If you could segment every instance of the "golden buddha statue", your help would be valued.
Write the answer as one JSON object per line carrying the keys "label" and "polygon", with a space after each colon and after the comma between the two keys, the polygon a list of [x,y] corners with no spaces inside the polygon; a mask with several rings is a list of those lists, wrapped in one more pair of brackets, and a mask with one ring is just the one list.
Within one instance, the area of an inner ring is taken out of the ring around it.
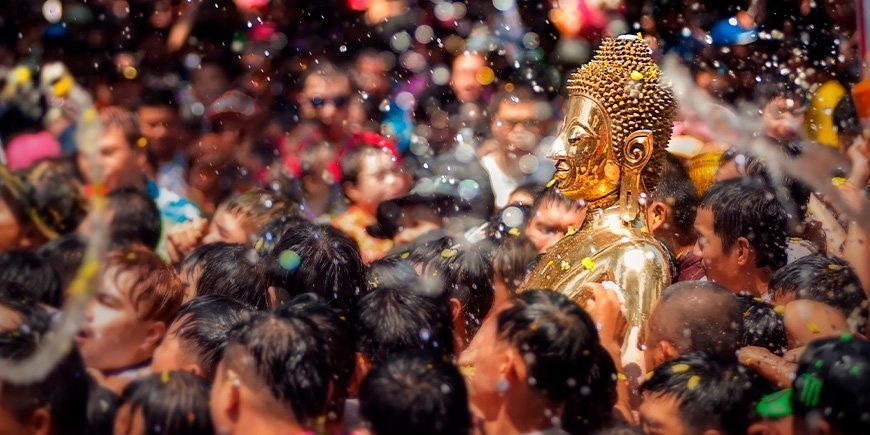
{"label": "golden buddha statue", "polygon": [[555,184],[570,199],[585,201],[588,208],[585,222],[579,230],[570,232],[547,252],[528,280],[525,289],[545,288],[559,291],[580,304],[590,296],[580,287],[589,282],[613,281],[622,289],[630,327],[644,324],[655,300],[672,281],[674,271],[667,250],[647,232],[644,208],[646,193],[655,186],[664,152],[670,138],[676,106],[671,90],[659,81],[660,70],[651,58],[650,47],[639,37],[628,35],[605,40],[591,61],[571,75],[568,81],[569,96],[564,123],[548,157],[556,160]]}

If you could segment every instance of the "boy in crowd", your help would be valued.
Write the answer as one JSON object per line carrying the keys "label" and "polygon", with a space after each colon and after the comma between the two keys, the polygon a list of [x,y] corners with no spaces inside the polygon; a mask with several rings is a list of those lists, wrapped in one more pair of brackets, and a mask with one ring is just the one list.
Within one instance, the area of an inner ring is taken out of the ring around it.
{"label": "boy in crowd", "polygon": [[787,218],[785,211],[772,192],[766,188],[761,180],[753,178],[727,180],[715,184],[706,191],[701,199],[694,225],[697,234],[696,255],[700,255],[707,278],[724,286],[734,293],[747,292],[759,297],[767,294],[768,283],[773,273],[786,263]]}
{"label": "boy in crowd", "polygon": [[535,245],[539,253],[544,253],[555,244],[570,231],[575,231],[580,229],[585,219],[586,213],[586,207],[582,202],[572,200],[566,197],[556,187],[549,187],[540,193],[532,206],[532,215],[527,224],[525,234]]}
{"label": "boy in crowd", "polygon": [[182,304],[183,292],[182,285],[172,270],[154,253],[140,249],[109,252],[103,263],[102,284],[97,295],[89,301],[82,327],[75,340],[87,367],[100,371],[112,385],[121,385],[138,375],[140,371],[148,366],[154,350],[160,342],[173,316]]}
{"label": "boy in crowd", "polygon": [[[113,191],[107,195],[107,205],[104,216],[105,220],[104,225],[108,226],[110,239],[114,246],[124,248],[138,247],[153,250],[157,249],[161,236],[161,219],[159,210],[153,200],[139,190],[129,187],[123,187]],[[78,233],[84,237],[90,237],[102,229],[93,227],[92,214],[87,217],[79,226]]]}
{"label": "boy in crowd", "polygon": [[21,250],[14,250],[0,253],[0,282],[15,283],[26,289],[28,298],[50,307],[60,308],[63,300],[63,289],[58,275],[49,263],[33,252]]}
{"label": "boy in crowd", "polygon": [[137,117],[142,135],[146,141],[146,149],[148,158],[155,170],[155,181],[158,186],[165,188],[180,195],[186,194],[187,186],[185,174],[187,169],[187,160],[186,150],[188,139],[179,115],[179,107],[170,89],[151,88],[143,90],[137,106]]}
{"label": "boy in crowd", "polygon": [[203,245],[189,255],[182,264],[181,277],[185,283],[184,300],[189,301],[197,296],[212,295],[224,295],[257,309],[267,309],[271,302],[268,286],[267,271],[266,265],[258,258],[252,258],[252,248],[242,245],[219,242]]}
{"label": "boy in crowd", "polygon": [[153,374],[133,382],[125,388],[121,397],[121,403],[117,411],[114,427],[114,434],[144,435],[154,433],[204,435],[213,435],[214,431],[209,412],[209,381],[187,372],[166,372]]}

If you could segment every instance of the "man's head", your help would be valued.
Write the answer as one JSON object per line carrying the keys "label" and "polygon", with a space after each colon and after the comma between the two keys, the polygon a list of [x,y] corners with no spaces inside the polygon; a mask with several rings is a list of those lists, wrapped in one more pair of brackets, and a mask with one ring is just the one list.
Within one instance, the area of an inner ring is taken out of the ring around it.
{"label": "man's head", "polygon": [[683,435],[694,434],[717,435],[741,435],[746,433],[751,411],[763,393],[756,388],[757,381],[747,369],[733,361],[722,361],[703,353],[693,353],[678,357],[656,368],[651,375],[641,386],[643,401],[640,407],[640,422],[645,434],[666,434]]}
{"label": "man's head", "polygon": [[556,187],[550,187],[540,193],[532,206],[532,215],[528,222],[526,229],[526,236],[533,242],[540,253],[546,252],[571,230],[578,230],[584,222],[586,214],[586,208],[582,201],[576,201],[564,196]]}
{"label": "man's head", "polygon": [[300,315],[285,313],[280,315],[262,313],[252,317],[233,330],[212,385],[210,401],[212,421],[217,433],[245,433],[245,428],[238,427],[240,414],[261,421],[280,422],[284,425],[305,428],[313,427],[315,420],[325,412],[329,394],[330,367],[326,353],[327,346],[323,335],[311,321]]}
{"label": "man's head", "polygon": [[[663,160],[662,174],[656,187],[650,194],[646,211],[646,219],[649,226],[649,231],[660,241],[667,241],[678,242],[682,245],[692,245],[696,239],[693,227],[699,200],[695,187],[686,169],[676,157],[668,153]],[[669,249],[675,250],[674,243],[670,243]]]}
{"label": "man's head", "polygon": [[473,102],[479,99],[483,92],[483,86],[478,78],[486,64],[486,58],[480,53],[466,51],[454,58],[452,65],[450,84],[459,101],[464,103]]}
{"label": "man's head", "polygon": [[788,141],[797,139],[800,134],[804,121],[805,102],[803,97],[796,89],[790,88],[780,80],[773,79],[760,88],[759,93],[762,106],[761,115],[766,135],[779,141]]}
{"label": "man's head", "polygon": [[490,125],[493,137],[499,142],[500,151],[510,158],[517,158],[534,151],[546,129],[546,124],[550,117],[551,110],[549,105],[542,95],[536,94],[531,88],[522,85],[516,86],[511,84],[509,88],[496,94],[490,104]]}
{"label": "man's head", "polygon": [[345,195],[356,205],[374,215],[377,207],[381,202],[394,199],[408,192],[409,186],[407,178],[392,151],[387,148],[362,145],[347,152],[341,159],[342,179],[342,185]]}
{"label": "man's head", "polygon": [[786,261],[787,216],[784,209],[775,196],[760,180],[753,178],[725,180],[715,184],[706,191],[701,199],[694,225],[698,238],[695,252],[701,256],[707,278],[720,284],[735,292],[744,291],[756,292],[756,288],[748,288],[746,283],[761,280],[784,265]]}
{"label": "man's head", "polygon": [[140,131],[147,142],[146,147],[149,154],[155,158],[160,159],[172,158],[173,154],[183,150],[184,143],[179,143],[182,126],[178,111],[178,106],[172,93],[169,89],[145,89],[141,95],[137,110]]}
{"label": "man's head", "polygon": [[867,325],[868,307],[867,297],[857,276],[849,265],[843,259],[822,254],[815,254],[803,257],[777,271],[770,280],[769,289],[772,302],[776,305],[785,305],[796,299],[805,299],[824,303],[841,311],[846,318],[852,331],[863,332]]}
{"label": "man's head", "polygon": [[185,371],[209,379],[213,378],[215,369],[223,354],[227,341],[228,334],[241,320],[250,307],[228,296],[213,294],[197,297],[183,305],[175,315],[163,339],[154,351],[151,367],[152,372],[157,373],[176,370]]}
{"label": "man's head", "polygon": [[323,128],[327,129],[326,133],[330,137],[338,133],[338,138],[342,136],[347,126],[350,105],[353,97],[351,82],[347,74],[333,64],[326,62],[321,62],[308,71],[303,80],[302,88],[298,96],[298,101],[302,115],[306,118],[318,122]]}
{"label": "man's head", "polygon": [[161,433],[181,433],[195,435],[209,435],[214,433],[209,413],[209,381],[189,373],[178,371],[166,371],[135,380],[124,389],[114,424],[114,433],[142,435],[156,432]]}
{"label": "man's head", "polygon": [[261,189],[255,189],[234,196],[222,203],[216,212],[209,226],[208,232],[203,239],[204,243],[224,242],[248,245],[262,230],[269,222],[278,217],[285,216],[301,216],[298,205],[278,193]]}
{"label": "man's head", "polygon": [[677,356],[692,352],[705,352],[723,359],[734,359],[743,334],[743,319],[739,304],[735,296],[725,288],[715,283],[707,281],[685,281],[669,286],[664,292],[650,315],[645,336],[645,348],[646,368],[650,370]]}
{"label": "man's head", "polygon": [[469,433],[471,424],[466,387],[462,376],[456,366],[445,360],[424,354],[401,353],[393,356],[371,372],[363,382],[360,393],[360,410],[363,418],[371,425],[370,429],[373,434],[382,435],[421,433],[436,435]]}
{"label": "man's head", "polygon": [[60,307],[63,300],[63,290],[58,275],[49,263],[33,252],[21,250],[14,250],[0,253],[0,282],[9,282],[18,284],[28,290],[28,296],[35,301],[54,307]]}
{"label": "man's head", "polygon": [[140,249],[109,252],[103,263],[102,283],[98,293],[88,304],[82,328],[76,338],[76,342],[88,367],[104,371],[122,369],[147,360],[162,338],[171,319],[182,303],[183,295],[182,285],[172,270],[154,253]]}
{"label": "man's head", "polygon": [[182,278],[187,285],[186,300],[194,295],[198,296],[218,294],[228,296],[242,303],[258,309],[265,309],[269,307],[267,268],[254,253],[252,248],[242,245],[219,242],[201,246],[188,256],[190,261],[186,259],[182,267]]}
{"label": "man's head", "polygon": [[[107,197],[108,202],[104,215],[108,222],[110,236],[112,243],[119,246],[130,247],[138,246],[153,250],[157,248],[161,235],[162,225],[160,213],[155,202],[145,194],[137,189],[130,187],[122,187],[111,192]],[[101,231],[101,228],[93,228],[92,213],[80,224],[78,233],[85,237],[90,237],[97,231]]]}
{"label": "man's head", "polygon": [[783,315],[776,312],[774,306],[760,299],[747,294],[737,294],[743,316],[743,333],[740,347],[757,346],[765,348],[777,355],[782,356],[788,349],[788,342]]}
{"label": "man's head", "polygon": [[[121,187],[141,187],[148,167],[148,161],[145,149],[147,141],[142,138],[138,123],[135,116],[126,110],[114,107],[104,109],[100,113],[100,120],[104,128],[95,146],[95,155],[92,162],[89,153],[80,150],[78,157],[78,164],[81,172],[89,183],[94,183],[101,180],[106,190],[111,191]],[[95,162],[96,167],[92,166]]]}

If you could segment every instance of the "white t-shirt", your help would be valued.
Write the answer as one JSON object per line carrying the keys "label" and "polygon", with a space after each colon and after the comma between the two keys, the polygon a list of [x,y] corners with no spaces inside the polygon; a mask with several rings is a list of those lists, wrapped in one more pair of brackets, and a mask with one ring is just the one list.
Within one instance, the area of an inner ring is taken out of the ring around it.
{"label": "white t-shirt", "polygon": [[526,177],[519,179],[514,178],[503,171],[498,165],[496,161],[496,157],[494,153],[490,153],[481,158],[481,164],[489,175],[491,186],[495,199],[496,207],[500,209],[505,206],[511,193],[524,181]]}

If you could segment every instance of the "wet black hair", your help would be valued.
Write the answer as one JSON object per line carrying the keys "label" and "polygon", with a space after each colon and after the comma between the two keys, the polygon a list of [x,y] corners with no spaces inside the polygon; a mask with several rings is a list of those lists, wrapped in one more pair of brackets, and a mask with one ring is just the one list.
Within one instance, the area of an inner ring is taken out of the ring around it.
{"label": "wet black hair", "polygon": [[[199,268],[199,278],[196,283],[196,296],[215,294],[219,294],[229,296],[245,304],[261,310],[269,308],[268,284],[265,267],[260,259],[250,257],[256,257],[251,248],[243,245],[220,242],[215,242],[209,248],[199,247],[191,255],[198,256],[198,261],[192,260],[190,266]],[[188,273],[193,273],[194,269],[187,268]]]}
{"label": "wet black hair", "polygon": [[536,258],[538,254],[537,250],[533,242],[525,236],[509,236],[502,241],[496,251],[493,260],[493,266],[494,274],[500,277],[510,292],[514,293],[519,289]]}
{"label": "wet black hair", "polygon": [[656,368],[641,386],[641,393],[646,397],[666,397],[676,399],[679,418],[687,433],[702,433],[706,430],[715,430],[727,435],[744,435],[749,426],[751,413],[761,396],[767,392],[766,387],[750,370],[734,361],[720,360],[703,353],[690,353],[675,358]]}
{"label": "wet black hair", "polygon": [[425,350],[447,358],[452,358],[454,353],[451,315],[447,298],[439,286],[435,288],[427,290],[425,283],[414,274],[414,268],[408,263],[400,260],[392,264],[382,266],[368,278],[370,285],[368,293],[360,299],[356,329],[356,349],[375,366],[385,361],[388,356],[398,352],[409,350]]}
{"label": "wet black hair", "polygon": [[175,315],[170,325],[175,327],[183,350],[191,353],[203,371],[206,378],[212,379],[217,365],[222,357],[224,349],[228,340],[229,333],[243,318],[245,314],[253,308],[229,296],[220,294],[211,294],[196,297],[183,305]]}
{"label": "wet black hair", "polygon": [[441,358],[418,352],[410,353],[394,354],[369,373],[363,381],[360,392],[360,410],[363,418],[369,423],[373,433],[379,435],[415,434],[420,435],[461,434],[470,433],[471,421],[466,388],[463,377],[455,365]]}
{"label": "wet black hair", "polygon": [[366,274],[357,244],[348,236],[331,226],[305,223],[292,227],[280,238],[273,251],[264,261],[268,266],[271,285],[285,290],[292,296],[308,292],[316,293],[325,299],[331,306],[352,319],[358,296],[365,288],[364,278]]}
{"label": "wet black hair", "polygon": [[131,422],[135,413],[141,413],[146,435],[173,433],[212,435],[214,431],[209,411],[209,384],[207,380],[189,373],[180,371],[174,371],[154,374],[135,380],[126,387],[121,396],[121,406],[130,405]]}
{"label": "wet black hair", "polygon": [[50,264],[35,253],[23,250],[13,250],[0,253],[0,282],[13,282],[21,285],[30,294],[32,299],[53,307],[60,307],[63,297],[61,283],[56,271],[52,268]]}
{"label": "wet black hair", "polygon": [[867,393],[870,387],[870,342],[855,338],[850,333],[837,337],[818,340],[809,344],[800,358],[793,387],[792,400],[793,413],[796,419],[805,419],[810,426],[812,420],[821,419],[827,422],[837,433],[870,433],[870,397]]}
{"label": "wet black hair", "polygon": [[[720,158],[720,166],[734,160],[743,175],[760,179],[773,192],[776,188],[779,193],[787,195],[787,199],[793,203],[796,207],[796,216],[788,215],[795,222],[802,222],[806,215],[807,206],[812,192],[810,188],[801,182],[785,174],[780,174],[779,178],[774,178],[763,159],[748,153],[741,153],[736,149],[732,148],[725,151]],[[800,154],[800,150],[796,145],[785,143],[779,143],[780,150],[784,152],[789,158],[795,158]],[[781,194],[780,200],[786,199]],[[784,190],[778,189],[777,186],[781,186]],[[738,156],[742,160],[738,161]]]}
{"label": "wet black hair", "polygon": [[87,410],[87,416],[88,426],[86,434],[91,435],[101,435],[113,433],[115,416],[120,402],[120,396],[108,389],[99,385],[93,378],[90,383],[90,389],[88,397]]}
{"label": "wet black hair", "polygon": [[746,238],[756,253],[756,267],[767,267],[774,271],[786,264],[786,243],[788,231],[786,212],[772,191],[760,179],[749,177],[721,181],[714,184],[706,191],[701,199],[699,208],[711,210],[713,215],[713,230],[722,240],[722,249],[727,253],[740,236]]}
{"label": "wet black hair", "polygon": [[650,194],[649,203],[660,202],[667,204],[672,210],[675,229],[682,235],[689,235],[694,234],[693,226],[699,202],[697,191],[686,169],[676,156],[666,152],[663,159],[662,171],[658,183]]}
{"label": "wet black hair", "polygon": [[150,249],[156,249],[161,237],[161,217],[157,206],[151,198],[134,188],[118,188],[107,195],[108,206],[106,210],[111,211],[112,220],[109,224],[109,231],[112,241],[120,247],[129,247],[135,244],[139,244]]}
{"label": "wet black hair", "polygon": [[542,206],[546,204],[553,203],[566,208],[579,210],[587,206],[583,200],[574,200],[567,197],[555,186],[551,186],[545,188],[536,196],[531,208],[531,217],[535,216]]}
{"label": "wet black hair", "polygon": [[355,361],[354,354],[354,339],[352,327],[348,318],[341,316],[338,311],[329,306],[323,298],[313,293],[304,293],[295,297],[276,310],[278,317],[289,313],[305,317],[315,325],[317,330],[324,336],[332,388],[332,392],[327,407],[327,418],[331,421],[340,421],[343,415],[345,403],[348,395],[348,390],[353,374]]}
{"label": "wet black hair", "polygon": [[[24,421],[38,409],[46,408],[49,412],[54,433],[61,435],[84,433],[87,427],[87,401],[89,389],[89,379],[79,352],[72,348],[48,373],[46,377],[39,381],[24,383],[12,383],[4,380],[5,373],[0,374],[0,401],[3,407],[8,410],[15,420]],[[22,288],[14,283],[2,283],[0,287],[0,305],[18,313],[23,320],[17,329],[0,331],[0,358],[21,361],[33,356],[50,326],[49,314],[34,301],[21,297]]]}
{"label": "wet black hair", "polygon": [[782,315],[776,312],[772,305],[760,299],[747,294],[738,294],[737,299],[740,304],[743,317],[743,332],[740,347],[755,346],[766,348],[776,355],[781,356],[788,350],[788,343]]}
{"label": "wet black hair", "polygon": [[615,383],[616,377],[615,367],[609,356],[600,344],[597,329],[591,317],[580,307],[562,294],[548,290],[530,290],[518,295],[513,306],[499,313],[497,320],[497,336],[530,357],[525,358],[530,386],[555,406],[565,405],[566,413],[563,423],[564,427],[574,431],[588,433],[603,427],[610,422],[611,411],[616,399]]}
{"label": "wet black hair", "polygon": [[65,235],[48,242],[40,247],[37,252],[57,272],[60,283],[61,289],[67,289],[75,276],[81,264],[87,244],[81,236],[74,234],[69,235]]}
{"label": "wet black hair", "polygon": [[837,309],[843,313],[853,331],[863,333],[866,327],[868,312],[868,299],[857,276],[849,265],[842,259],[822,254],[813,254],[801,258],[778,270],[772,277],[768,285],[771,297],[775,300],[792,293],[796,299],[806,299],[824,303]]}
{"label": "wet black hair", "polygon": [[273,313],[257,313],[234,329],[222,360],[223,369],[234,369],[242,378],[243,382],[252,380],[254,388],[285,407],[303,427],[313,427],[316,420],[326,411],[330,386],[330,367],[325,336],[307,316],[293,312],[283,311],[280,316]]}

